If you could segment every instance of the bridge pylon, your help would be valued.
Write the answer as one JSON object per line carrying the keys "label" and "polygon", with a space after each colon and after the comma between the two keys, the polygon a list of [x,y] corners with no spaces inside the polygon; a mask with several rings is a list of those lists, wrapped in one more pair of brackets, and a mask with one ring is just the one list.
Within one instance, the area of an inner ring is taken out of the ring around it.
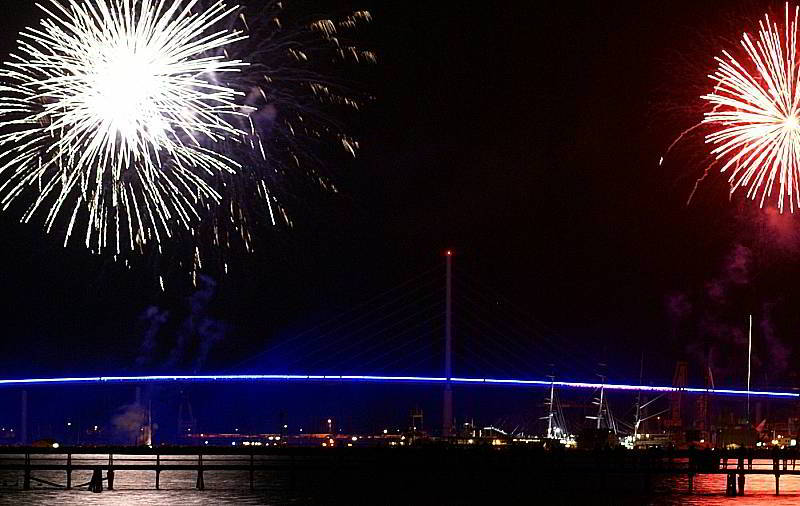
{"label": "bridge pylon", "polygon": [[445,298],[445,353],[444,376],[446,380],[444,387],[443,398],[443,422],[442,437],[450,437],[453,433],[453,406],[451,381],[452,375],[452,259],[453,253],[451,249],[445,252],[446,263]]}

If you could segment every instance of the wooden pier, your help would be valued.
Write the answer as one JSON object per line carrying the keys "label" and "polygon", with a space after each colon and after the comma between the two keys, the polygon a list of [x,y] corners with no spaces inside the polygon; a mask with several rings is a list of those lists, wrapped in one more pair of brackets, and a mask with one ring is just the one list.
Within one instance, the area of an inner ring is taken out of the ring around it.
{"label": "wooden pier", "polygon": [[[452,447],[392,448],[339,448],[335,449],[292,447],[202,447],[84,447],[49,449],[45,448],[0,447],[0,471],[18,472],[22,482],[16,486],[29,491],[34,484],[63,489],[86,489],[96,492],[114,489],[116,481],[128,471],[152,472],[154,489],[160,489],[162,474],[177,471],[194,473],[194,486],[198,491],[214,485],[207,473],[215,471],[240,471],[251,489],[257,488],[256,473],[266,471],[280,475],[290,483],[295,484],[296,475],[324,477],[334,483],[344,477],[360,478],[367,473],[377,488],[397,481],[403,476],[433,483],[454,475],[453,468],[474,476],[489,476],[524,483],[534,480],[544,485],[566,477],[583,476],[584,482],[607,483],[610,479],[625,478],[625,482],[641,484],[640,491],[649,493],[657,476],[687,476],[687,492],[693,492],[696,477],[700,475],[726,475],[725,486],[720,492],[732,496],[745,494],[747,477],[753,475],[769,475],[775,477],[775,495],[781,494],[780,477],[800,475],[800,453],[793,450],[779,451],[651,451],[604,450],[600,451],[547,451],[531,448]],[[89,481],[75,484],[74,472],[92,472]],[[53,480],[53,472],[63,473],[63,480]]]}
{"label": "wooden pier", "polygon": [[[225,448],[172,448],[160,449],[121,447],[45,449],[39,448],[11,448],[0,448],[0,471],[22,472],[22,490],[30,490],[33,482],[50,487],[63,489],[84,488],[94,492],[102,492],[104,487],[113,491],[115,478],[119,473],[129,471],[153,471],[154,489],[160,489],[161,476],[163,472],[188,471],[196,473],[196,489],[205,490],[205,473],[213,471],[237,471],[248,474],[250,490],[255,489],[255,471],[285,471],[292,472],[295,466],[295,452],[261,452],[254,450],[238,451]],[[64,473],[64,482],[58,483],[42,478],[36,474],[54,471]],[[77,471],[92,471],[92,477],[87,483],[73,484],[73,474]],[[302,464],[304,469],[313,468],[314,462]]]}
{"label": "wooden pier", "polygon": [[[686,452],[687,458],[687,467],[686,471],[690,493],[693,489],[694,477],[699,474],[726,474],[726,486],[725,495],[730,496],[740,496],[745,494],[745,483],[748,475],[773,475],[775,479],[775,495],[780,495],[780,477],[785,476],[800,476],[800,468],[796,465],[800,454],[795,449],[783,450],[769,450],[757,451],[745,449],[733,452],[725,451],[720,452],[708,451],[704,452],[690,451]],[[758,461],[769,463],[764,465]]]}

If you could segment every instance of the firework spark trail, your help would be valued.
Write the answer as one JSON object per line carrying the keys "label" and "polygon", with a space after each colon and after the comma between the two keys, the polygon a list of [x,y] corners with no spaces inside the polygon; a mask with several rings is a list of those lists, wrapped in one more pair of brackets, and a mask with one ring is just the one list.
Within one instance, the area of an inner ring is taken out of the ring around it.
{"label": "firework spark trail", "polygon": [[240,247],[249,252],[258,249],[256,229],[280,226],[294,227],[293,215],[304,202],[296,197],[310,191],[338,192],[334,176],[327,173],[333,157],[344,154],[349,160],[361,149],[358,140],[349,135],[341,117],[356,111],[373,98],[355,91],[344,73],[354,67],[376,63],[375,53],[358,45],[350,37],[373,19],[368,11],[355,11],[343,17],[317,20],[297,25],[281,20],[298,14],[284,9],[283,1],[244,1],[241,17],[229,19],[231,30],[242,28],[249,38],[224,49],[231,58],[247,59],[250,65],[227,83],[245,94],[244,104],[252,109],[251,115],[237,119],[236,126],[247,133],[244,143],[225,143],[219,147],[222,154],[242,163],[235,175],[224,174],[221,179],[222,206],[208,210],[197,239],[210,239],[214,247],[197,252],[190,263],[195,271],[201,256],[219,261],[224,272],[228,271],[227,257]]}
{"label": "firework spark trail", "polygon": [[747,188],[747,197],[755,201],[760,196],[760,207],[770,197],[777,180],[778,188],[777,208],[783,213],[785,199],[789,202],[790,211],[800,204],[798,181],[800,174],[800,93],[798,89],[800,73],[796,63],[798,7],[794,13],[794,18],[791,22],[788,2],[785,11],[785,25],[783,32],[767,15],[759,24],[760,29],[756,41],[745,32],[741,42],[746,60],[738,59],[727,51],[723,51],[724,58],[715,57],[718,67],[710,77],[715,83],[714,91],[701,97],[714,108],[706,114],[702,123],[712,126],[715,130],[706,136],[706,142],[715,146],[710,153],[723,164],[721,172],[732,169],[729,179],[732,194],[738,187]]}
{"label": "firework spark trail", "polygon": [[704,124],[700,123],[689,128],[683,131],[667,148],[661,156],[659,160],[659,166],[662,166],[666,158],[672,151],[684,138],[695,130],[699,128]]}
{"label": "firework spark trail", "polygon": [[0,187],[0,201],[4,209],[30,191],[34,195],[21,220],[28,222],[38,213],[45,213],[45,227],[49,233],[62,213],[70,216],[65,235],[65,245],[79,222],[86,223],[85,245],[98,252],[112,246],[118,255],[123,249],[134,250],[151,241],[158,243],[173,234],[177,226],[190,231],[199,219],[199,210],[219,203],[221,196],[209,181],[220,174],[236,172],[240,165],[214,149],[216,143],[243,138],[246,134],[232,122],[236,116],[247,116],[249,110],[235,104],[242,93],[220,83],[220,76],[241,71],[247,64],[240,60],[231,60],[219,55],[224,47],[246,38],[240,31],[216,28],[220,22],[235,16],[239,6],[230,7],[220,0],[202,9],[197,0],[97,0],[89,3],[76,0],[51,0],[49,6],[38,5],[46,14],[39,27],[22,32],[18,50],[0,70],[0,174],[5,180]]}

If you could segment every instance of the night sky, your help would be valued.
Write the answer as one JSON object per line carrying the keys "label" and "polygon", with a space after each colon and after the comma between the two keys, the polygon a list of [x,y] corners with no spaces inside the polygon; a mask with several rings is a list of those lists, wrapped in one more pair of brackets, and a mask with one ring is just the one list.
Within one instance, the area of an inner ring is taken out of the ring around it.
{"label": "night sky", "polygon": [[[455,268],[497,291],[552,332],[548,339],[581,349],[586,379],[594,378],[593,362],[607,361],[612,380],[637,380],[640,353],[645,353],[646,382],[670,382],[676,359],[692,362],[691,383],[700,384],[705,351],[710,348],[718,386],[743,384],[743,340],[748,312],[755,314],[755,382],[781,388],[795,384],[789,367],[797,334],[797,216],[778,216],[736,196],[728,201],[726,179],[714,173],[703,182],[689,207],[685,202],[704,167],[702,139],[689,138],[659,167],[658,160],[678,133],[700,121],[699,99],[714,53],[723,47],[715,35],[736,36],[725,13],[757,20],[770,4],[753,2],[649,2],[574,3],[506,2],[497,5],[444,0],[430,3],[366,1],[360,3],[318,2],[309,8],[309,17],[359,7],[373,11],[374,24],[363,33],[363,44],[376,50],[381,62],[358,79],[377,98],[351,126],[364,147],[357,161],[330,167],[342,190],[336,195],[308,192],[293,229],[264,232],[265,243],[254,255],[238,257],[231,275],[219,279],[204,314],[224,331],[200,371],[230,371],[283,336],[289,336],[443,262],[442,251],[450,246],[456,251]],[[145,331],[141,316],[151,307],[168,311],[178,323],[188,311],[190,290],[176,285],[163,294],[154,287],[149,266],[130,271],[77,247],[62,248],[58,237],[45,237],[36,226],[18,224],[16,215],[1,215],[0,275],[5,303],[1,305],[0,377],[14,377],[159,372],[158,364],[136,364]],[[13,34],[35,19],[34,7],[23,1],[13,16],[5,16],[0,45],[5,54],[13,45]],[[174,339],[167,327],[158,339]]]}

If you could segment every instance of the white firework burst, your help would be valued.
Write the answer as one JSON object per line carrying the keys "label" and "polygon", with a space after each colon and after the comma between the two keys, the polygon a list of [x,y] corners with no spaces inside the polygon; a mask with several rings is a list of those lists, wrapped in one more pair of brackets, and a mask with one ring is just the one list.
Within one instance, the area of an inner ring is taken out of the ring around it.
{"label": "white firework burst", "polygon": [[724,164],[720,170],[724,172],[730,169],[731,193],[739,187],[747,188],[747,196],[752,199],[760,198],[761,207],[778,184],[777,204],[780,211],[784,210],[784,201],[788,200],[791,212],[800,204],[798,181],[800,177],[800,68],[797,61],[797,35],[798,7],[794,12],[794,19],[790,18],[788,3],[785,12],[785,25],[781,28],[767,16],[759,24],[760,29],[755,39],[746,33],[742,36],[743,59],[724,51],[724,58],[716,58],[718,68],[710,77],[715,83],[714,91],[702,97],[713,109],[706,114],[703,123],[713,126],[714,131],[706,136],[706,141],[715,146],[711,153]]}
{"label": "white firework burst", "polygon": [[204,7],[195,0],[50,0],[40,26],[26,29],[20,36],[19,46],[0,71],[0,200],[4,209],[23,196],[32,196],[22,219],[25,223],[41,213],[48,233],[59,223],[64,223],[65,245],[76,229],[85,225],[85,247],[98,251],[112,248],[117,252],[139,249],[149,242],[159,244],[178,229],[193,230],[204,207],[216,205],[222,197],[214,188],[214,179],[222,174],[237,172],[238,164],[213,149],[221,142],[240,140],[245,134],[231,121],[249,112],[237,104],[240,93],[225,85],[226,77],[240,71],[247,63],[226,58],[224,48],[246,37],[239,31],[224,28],[239,8],[217,0]]}

